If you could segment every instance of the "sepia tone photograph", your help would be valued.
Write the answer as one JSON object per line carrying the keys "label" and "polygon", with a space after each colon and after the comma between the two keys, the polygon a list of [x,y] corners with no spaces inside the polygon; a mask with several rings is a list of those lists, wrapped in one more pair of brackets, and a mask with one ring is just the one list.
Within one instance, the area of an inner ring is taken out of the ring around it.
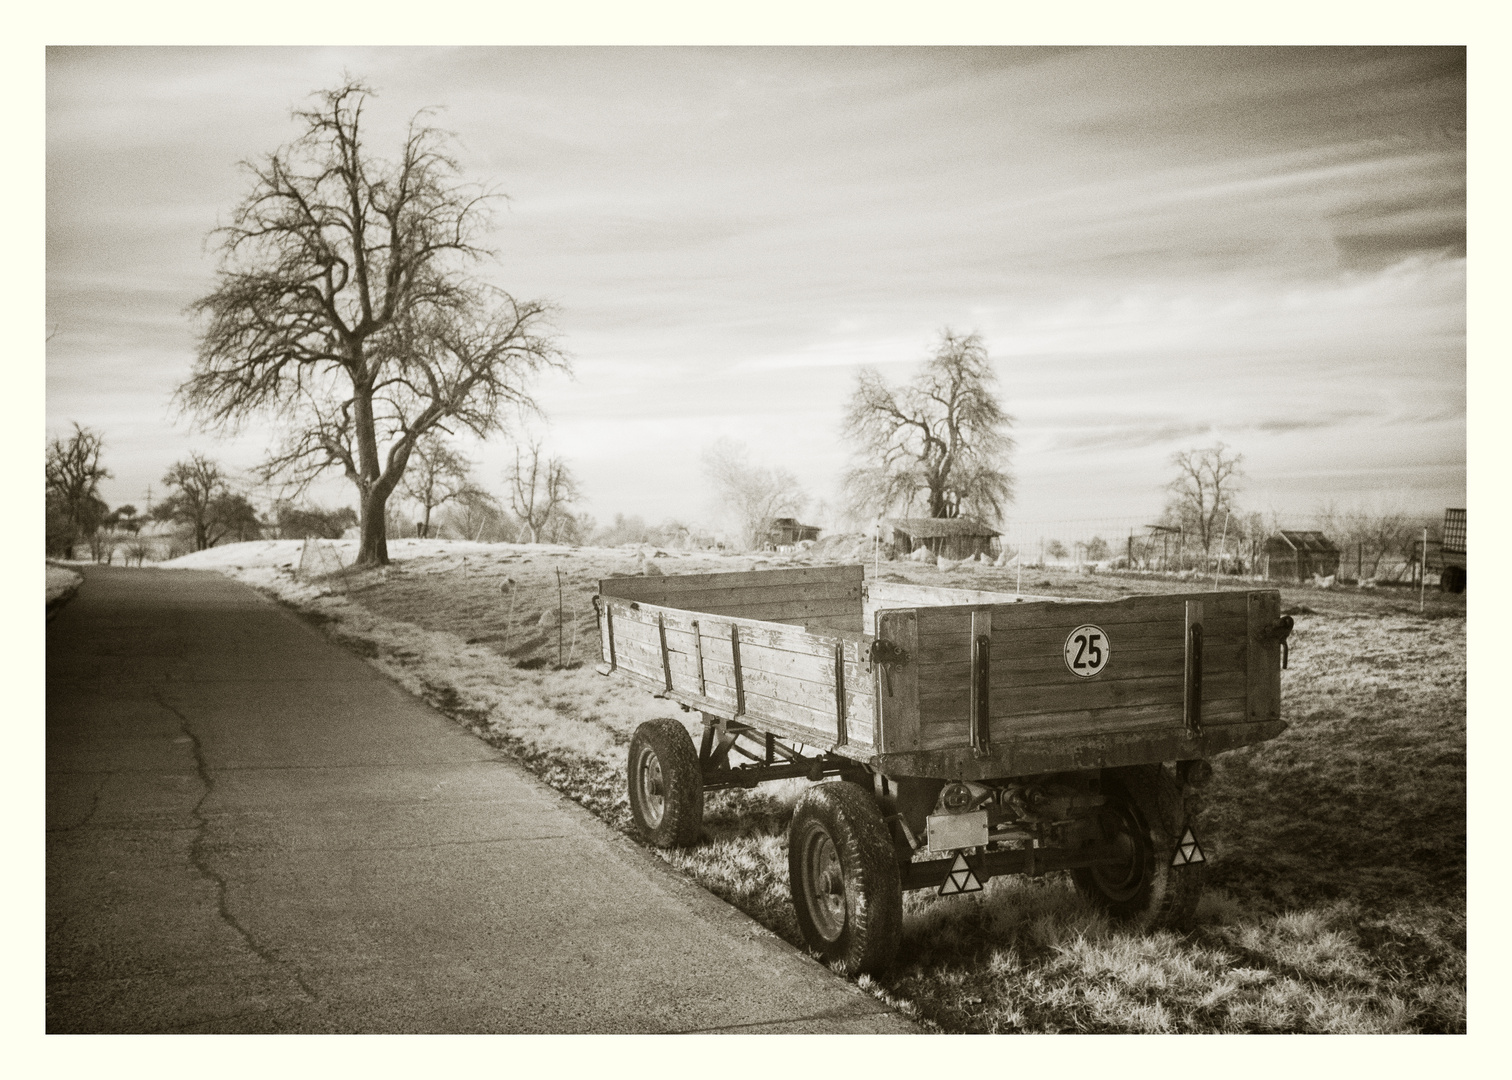
{"label": "sepia tone photograph", "polygon": [[1467,1032],[1467,47],[1463,46],[73,47],[46,48],[46,639],[45,1030],[50,1034],[1426,1034]]}

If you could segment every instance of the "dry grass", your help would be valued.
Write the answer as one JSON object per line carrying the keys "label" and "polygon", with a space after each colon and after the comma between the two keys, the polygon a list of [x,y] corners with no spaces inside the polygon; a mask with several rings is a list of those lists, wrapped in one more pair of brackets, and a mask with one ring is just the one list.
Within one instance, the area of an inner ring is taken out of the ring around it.
{"label": "dry grass", "polygon": [[[995,879],[981,895],[940,899],[929,893],[907,894],[903,951],[893,971],[861,985],[928,1026],[955,1032],[1453,1032],[1465,1027],[1465,632],[1463,599],[1433,596],[1425,617],[1405,591],[1349,594],[1285,590],[1282,604],[1302,608],[1283,692],[1290,728],[1280,739],[1220,757],[1201,833],[1212,864],[1196,931],[1188,936],[1126,934],[1078,899],[1065,876]],[[345,597],[294,586],[277,570],[258,579],[412,690],[502,748],[617,828],[629,831],[623,772],[626,745],[637,724],[672,707],[592,673],[596,644],[589,599],[597,578],[630,568],[634,554],[597,551],[555,554],[503,545],[495,551],[417,560],[349,580]],[[800,942],[787,891],[786,826],[803,780],[708,796],[705,841],[690,851],[663,854],[669,862],[795,944]],[[1024,577],[1025,591],[1095,598],[1202,588],[1207,582],[1076,577],[1036,571]],[[562,570],[566,610],[577,620],[578,646],[572,667],[558,671],[556,628],[534,625],[556,599],[556,569]],[[1013,589],[1012,573],[963,568],[950,574],[893,563],[882,570],[913,581]],[[670,555],[655,561],[670,573],[749,568],[752,560]]]}

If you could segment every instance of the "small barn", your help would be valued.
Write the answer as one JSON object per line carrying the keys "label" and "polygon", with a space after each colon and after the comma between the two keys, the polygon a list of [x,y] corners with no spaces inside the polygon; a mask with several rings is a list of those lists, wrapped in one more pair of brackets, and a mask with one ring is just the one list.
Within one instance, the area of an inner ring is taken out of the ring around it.
{"label": "small barn", "polygon": [[886,525],[891,531],[891,541],[894,552],[900,556],[906,556],[922,545],[937,555],[950,559],[964,559],[980,554],[992,554],[995,539],[1001,534],[984,522],[972,517],[962,516],[954,518],[899,518],[887,520]]}
{"label": "small barn", "polygon": [[817,540],[821,529],[816,526],[800,524],[796,518],[773,518],[765,535],[765,545],[770,548],[777,548],[793,545],[805,540]]}
{"label": "small barn", "polygon": [[1337,575],[1340,563],[1340,549],[1319,531],[1281,530],[1266,541],[1264,549],[1268,564],[1268,576],[1273,579],[1303,582],[1310,580],[1313,575],[1332,576]]}

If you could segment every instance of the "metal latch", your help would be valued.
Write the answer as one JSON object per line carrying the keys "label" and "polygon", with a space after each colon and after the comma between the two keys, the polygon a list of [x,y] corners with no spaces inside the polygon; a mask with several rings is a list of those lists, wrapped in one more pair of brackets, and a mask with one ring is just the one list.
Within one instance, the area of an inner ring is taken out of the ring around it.
{"label": "metal latch", "polygon": [[892,696],[891,675],[891,667],[905,665],[911,660],[907,650],[893,642],[880,638],[873,641],[868,652],[868,671],[875,670],[879,665],[882,669],[887,695]]}
{"label": "metal latch", "polygon": [[1282,652],[1282,670],[1288,669],[1289,651],[1288,639],[1294,628],[1295,623],[1292,616],[1286,615],[1281,617],[1272,629],[1270,637],[1280,645]]}

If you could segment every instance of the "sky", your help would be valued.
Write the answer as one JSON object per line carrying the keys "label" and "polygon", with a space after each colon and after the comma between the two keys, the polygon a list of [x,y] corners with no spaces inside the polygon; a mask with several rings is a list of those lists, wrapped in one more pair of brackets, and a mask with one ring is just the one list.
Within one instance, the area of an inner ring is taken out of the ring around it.
{"label": "sky", "polygon": [[[105,434],[108,503],[141,503],[172,462],[195,450],[248,470],[271,442],[266,425],[220,440],[173,411],[171,395],[192,367],[197,331],[184,309],[213,288],[218,262],[209,233],[249,190],[238,162],[266,155],[298,134],[289,112],[349,72],[370,82],[369,145],[387,155],[415,111],[436,105],[467,176],[510,195],[489,242],[499,255],[485,274],[518,298],[547,300],[573,375],[537,382],[545,444],[571,464],[595,518],[715,520],[700,452],[722,436],[747,444],[752,462],[794,472],[822,523],[849,458],[839,422],[862,365],[902,383],[929,354],[944,327],[983,336],[1014,428],[1015,522],[1155,517],[1176,451],[1221,441],[1244,455],[1244,508],[1300,519],[1327,504],[1400,509],[1432,519],[1466,500],[1465,66],[1463,49],[513,48],[502,49],[52,48],[46,63],[47,430],[55,436],[77,421]],[[467,446],[483,485],[502,491],[506,443]],[[315,494],[329,505],[356,505],[350,486],[335,479]]]}

